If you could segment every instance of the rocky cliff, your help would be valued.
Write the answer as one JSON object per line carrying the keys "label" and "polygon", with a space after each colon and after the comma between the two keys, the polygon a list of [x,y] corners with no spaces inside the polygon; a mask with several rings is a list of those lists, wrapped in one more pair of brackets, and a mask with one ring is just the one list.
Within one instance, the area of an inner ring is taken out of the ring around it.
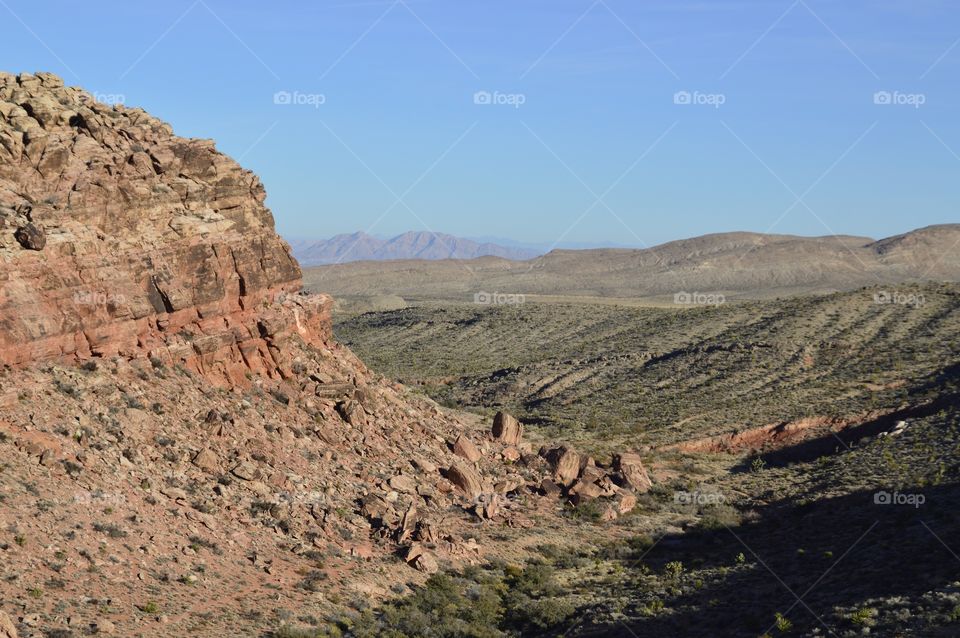
{"label": "rocky cliff", "polygon": [[103,105],[82,89],[65,86],[60,78],[46,73],[14,75],[0,73],[0,363],[13,367],[36,361],[105,357],[148,358],[179,364],[225,383],[242,383],[248,370],[274,375],[285,375],[279,343],[292,334],[323,341],[329,334],[329,298],[291,295],[301,288],[300,271],[287,246],[276,234],[262,184],[256,176],[216,150],[212,141],[176,137],[169,125],[137,108]]}

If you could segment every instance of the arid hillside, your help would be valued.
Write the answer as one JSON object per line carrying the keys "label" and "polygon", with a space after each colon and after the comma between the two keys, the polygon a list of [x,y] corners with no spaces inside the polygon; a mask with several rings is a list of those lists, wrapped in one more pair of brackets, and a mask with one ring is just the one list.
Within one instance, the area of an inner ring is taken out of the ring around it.
{"label": "arid hillside", "polygon": [[644,250],[617,249],[557,250],[538,258],[521,262],[492,258],[470,260],[365,262],[310,268],[305,273],[306,288],[326,291],[338,297],[367,297],[392,294],[412,300],[437,299],[469,301],[479,292],[548,296],[609,297],[671,300],[677,292],[722,294],[729,298],[760,298],[851,290],[861,287],[923,281],[960,281],[960,259],[956,249],[960,241],[960,224],[925,228],[879,241],[855,237],[829,237],[813,238],[747,233],[725,233],[672,242]]}
{"label": "arid hillside", "polygon": [[903,300],[913,294],[916,304],[885,303],[879,288],[774,301],[731,302],[717,307],[638,308],[584,303],[526,303],[518,305],[435,304],[342,318],[334,332],[377,371],[423,389],[444,405],[481,411],[508,409],[554,434],[604,447],[622,442],[651,446],[677,444],[688,439],[815,418],[843,420],[899,406],[915,391],[939,376],[960,358],[960,287],[953,284],[928,284],[900,289]]}

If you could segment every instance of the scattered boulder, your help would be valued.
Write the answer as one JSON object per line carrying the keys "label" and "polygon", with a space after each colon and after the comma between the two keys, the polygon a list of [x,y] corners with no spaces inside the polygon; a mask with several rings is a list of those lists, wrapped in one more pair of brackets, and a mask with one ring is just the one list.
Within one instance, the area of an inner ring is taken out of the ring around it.
{"label": "scattered boulder", "polygon": [[422,545],[418,543],[414,543],[408,551],[406,559],[409,564],[419,571],[429,574],[436,573],[439,569],[439,565],[436,559],[431,553],[424,549]]}
{"label": "scattered boulder", "polygon": [[623,453],[614,457],[614,469],[621,473],[629,486],[639,493],[645,493],[652,487],[652,483],[639,455],[635,453]]}
{"label": "scattered boulder", "polygon": [[30,222],[18,229],[15,234],[15,238],[21,245],[25,249],[37,251],[42,251],[47,243],[45,231],[42,226]]}
{"label": "scattered boulder", "polygon": [[562,494],[562,488],[554,481],[548,478],[546,478],[541,481],[539,488],[540,492],[545,496],[557,498]]}
{"label": "scattered boulder", "polygon": [[574,483],[580,474],[581,457],[576,451],[566,446],[562,446],[546,451],[543,455],[550,465],[555,477],[564,487],[568,487]]}
{"label": "scattered boulder", "polygon": [[494,417],[492,432],[494,438],[508,445],[514,446],[519,444],[523,433],[523,425],[514,417],[504,412],[500,411]]}
{"label": "scattered boulder", "polygon": [[409,475],[400,474],[390,478],[388,482],[390,487],[398,492],[409,493],[415,493],[417,488],[417,482]]}
{"label": "scattered boulder", "polygon": [[0,611],[0,638],[17,638],[18,634],[15,625],[6,613]]}
{"label": "scattered boulder", "polygon": [[348,400],[337,403],[336,410],[343,420],[351,425],[359,427],[367,423],[366,413],[363,407],[358,401],[352,400]]}
{"label": "scattered boulder", "polygon": [[252,481],[259,480],[262,476],[262,474],[254,463],[248,461],[244,461],[237,465],[232,471],[233,475],[245,481]]}
{"label": "scattered boulder", "polygon": [[578,481],[570,488],[569,492],[571,500],[576,506],[598,498],[604,494],[599,486],[592,482]]}
{"label": "scattered boulder", "polygon": [[193,457],[192,462],[198,468],[208,473],[214,474],[219,473],[220,467],[217,455],[208,448],[204,448]]}
{"label": "scattered boulder", "polygon": [[453,445],[453,453],[467,460],[472,463],[474,463],[482,457],[482,454],[472,441],[462,434],[456,439]]}
{"label": "scattered boulder", "polygon": [[447,471],[446,478],[449,480],[471,498],[477,497],[482,491],[482,481],[478,472],[473,468],[461,462],[454,463]]}
{"label": "scattered boulder", "polygon": [[521,459],[521,454],[517,448],[512,446],[510,446],[505,448],[502,452],[502,456],[505,461],[515,462]]}

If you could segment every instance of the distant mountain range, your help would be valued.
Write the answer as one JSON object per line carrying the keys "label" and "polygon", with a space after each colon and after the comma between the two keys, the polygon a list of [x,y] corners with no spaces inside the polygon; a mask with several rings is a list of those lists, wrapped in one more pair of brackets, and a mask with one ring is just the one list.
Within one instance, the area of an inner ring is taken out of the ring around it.
{"label": "distant mountain range", "polygon": [[308,286],[337,295],[387,294],[410,298],[470,298],[477,291],[628,298],[672,296],[680,292],[721,293],[729,297],[757,297],[850,290],[865,286],[904,284],[920,281],[960,281],[960,223],[923,228],[881,240],[849,236],[805,237],[738,232],[708,235],[666,243],[649,249],[555,250],[525,262],[485,257],[471,261],[408,261],[385,264],[339,264],[310,269],[304,274]]}
{"label": "distant mountain range", "polygon": [[445,234],[422,231],[405,233],[389,239],[380,239],[362,232],[338,235],[326,240],[316,241],[295,240],[290,242],[295,256],[303,266],[310,266],[362,261],[407,260],[437,260],[450,259],[467,260],[486,256],[499,257],[511,260],[524,260],[533,258],[543,253],[531,248],[505,246],[489,242],[481,242]]}

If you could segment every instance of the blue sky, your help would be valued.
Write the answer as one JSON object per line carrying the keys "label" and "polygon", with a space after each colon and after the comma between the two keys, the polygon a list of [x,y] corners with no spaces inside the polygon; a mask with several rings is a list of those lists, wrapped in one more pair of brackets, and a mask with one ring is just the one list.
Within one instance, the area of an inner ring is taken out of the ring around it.
{"label": "blue sky", "polygon": [[646,245],[711,232],[742,230],[818,235],[837,233],[882,237],[930,224],[960,221],[960,85],[960,8],[946,0],[482,0],[319,0],[315,1],[171,0],[160,2],[88,2],[0,0],[2,68],[9,71],[51,70],[101,96],[148,109],[186,136],[208,137],[263,178],[280,231],[293,240],[361,230],[384,236],[415,229],[546,243],[580,242]]}

